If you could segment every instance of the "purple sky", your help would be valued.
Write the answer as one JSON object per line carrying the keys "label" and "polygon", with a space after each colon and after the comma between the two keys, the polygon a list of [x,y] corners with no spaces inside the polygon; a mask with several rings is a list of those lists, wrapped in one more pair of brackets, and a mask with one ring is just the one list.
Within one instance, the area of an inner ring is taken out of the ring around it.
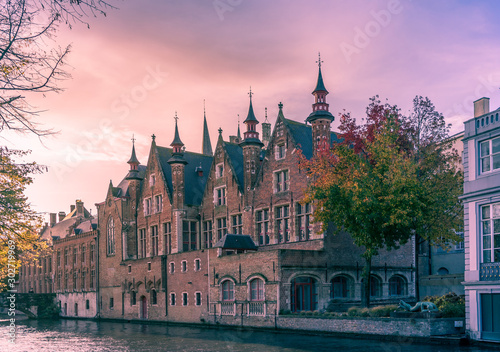
{"label": "purple sky", "polygon": [[107,18],[91,19],[91,29],[76,25],[71,30],[62,27],[56,42],[62,45],[72,43],[73,49],[67,67],[73,78],[60,84],[65,92],[30,98],[33,105],[44,110],[38,121],[61,132],[57,135],[43,139],[43,145],[33,136],[3,134],[9,147],[34,150],[29,158],[49,167],[48,173],[36,176],[27,193],[35,209],[41,212],[67,211],[76,199],[82,199],[88,209],[104,199],[110,178],[116,185],[127,173],[133,133],[139,160],[146,165],[152,133],[156,135],[158,145],[169,146],[173,138],[174,114],[178,112],[180,137],[188,150],[200,152],[204,101],[212,142],[216,143],[219,126],[223,129],[224,138],[236,133],[238,114],[244,119],[248,110],[248,90],[252,85],[254,108],[257,117],[262,123],[266,106],[269,119],[274,125],[279,101],[283,102],[285,117],[303,122],[310,112],[317,73],[317,54],[321,52],[323,75],[329,94],[330,111],[336,116],[345,109],[361,119],[369,98],[376,94],[407,111],[415,95],[428,96],[453,126],[452,133],[461,131],[465,120],[472,116],[472,101],[484,96],[490,97],[492,110],[500,106],[500,21],[500,1],[326,0],[322,1],[248,0],[116,1],[120,9],[109,12]]}

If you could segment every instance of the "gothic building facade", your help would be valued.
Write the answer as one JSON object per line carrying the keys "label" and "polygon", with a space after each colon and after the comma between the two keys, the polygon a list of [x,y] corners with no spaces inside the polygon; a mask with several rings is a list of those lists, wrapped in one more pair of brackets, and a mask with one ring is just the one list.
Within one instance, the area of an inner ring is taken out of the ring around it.
{"label": "gothic building facade", "polygon": [[[273,129],[265,118],[262,141],[257,128],[259,121],[254,111],[251,93],[243,138],[239,132],[228,141],[223,139],[221,129],[213,153],[205,117],[202,153],[186,151],[175,121],[174,137],[169,147],[160,146],[153,134],[147,164],[141,165],[132,146],[128,173],[116,187],[110,182],[105,199],[98,204],[96,314],[101,318],[120,319],[141,319],[180,322],[259,326],[272,326],[275,316],[287,311],[295,312],[322,310],[329,305],[341,309],[360,303],[362,295],[362,252],[347,233],[334,234],[333,227],[314,222],[313,215],[315,203],[303,203],[305,189],[308,183],[307,174],[298,168],[299,152],[308,158],[338,142],[338,135],[330,130],[334,116],[330,113],[320,65],[311,113],[303,123],[286,118],[282,103]],[[371,301],[376,304],[410,300],[415,296],[415,277],[414,248],[408,244],[389,252],[382,251],[372,262]]]}

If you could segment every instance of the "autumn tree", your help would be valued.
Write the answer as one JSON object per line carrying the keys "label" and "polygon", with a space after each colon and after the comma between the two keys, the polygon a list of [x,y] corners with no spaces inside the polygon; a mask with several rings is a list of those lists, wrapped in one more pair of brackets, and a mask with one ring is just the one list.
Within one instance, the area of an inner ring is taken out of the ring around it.
{"label": "autumn tree", "polygon": [[[316,201],[314,218],[324,224],[334,223],[338,231],[346,231],[352,236],[354,243],[364,249],[363,256],[365,260],[363,275],[364,296],[362,305],[369,306],[371,260],[382,249],[394,249],[408,242],[418,231],[422,237],[437,243],[443,240],[456,238],[451,225],[456,217],[456,208],[445,202],[436,201],[443,191],[432,196],[429,183],[439,182],[432,186],[432,190],[449,189],[450,182],[460,182],[459,177],[452,178],[448,166],[437,163],[435,153],[423,154],[418,158],[415,157],[417,149],[413,137],[411,119],[404,117],[396,106],[381,103],[375,96],[367,109],[367,117],[361,125],[348,114],[342,114],[339,128],[343,142],[333,145],[330,150],[322,152],[311,160],[301,159],[301,167],[305,169],[310,177],[311,182],[307,191],[306,201]],[[437,219],[443,220],[446,225],[440,226],[436,223],[430,231],[429,223],[434,224]],[[458,198],[454,198],[454,205],[458,204]]]}

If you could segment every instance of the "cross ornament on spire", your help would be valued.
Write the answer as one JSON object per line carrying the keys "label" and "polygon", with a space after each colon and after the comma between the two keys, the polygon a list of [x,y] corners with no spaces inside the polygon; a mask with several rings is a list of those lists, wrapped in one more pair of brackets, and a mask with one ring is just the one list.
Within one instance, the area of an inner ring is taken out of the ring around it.
{"label": "cross ornament on spire", "polygon": [[133,138],[131,139],[133,143],[134,145],[135,143],[135,139],[136,141],[135,136],[133,133]]}
{"label": "cross ornament on spire", "polygon": [[203,100],[204,110],[204,114],[206,114],[205,100],[204,98]]}
{"label": "cross ornament on spire", "polygon": [[315,62],[318,63],[319,68],[321,68],[321,63],[324,61],[322,61],[320,56],[320,52],[318,52],[318,61]]}
{"label": "cross ornament on spire", "polygon": [[248,94],[249,94],[250,98],[251,101],[253,94],[251,89],[251,85],[250,87],[250,90]]}
{"label": "cross ornament on spire", "polygon": [[176,120],[176,124],[178,119],[179,119],[177,115],[177,111],[175,111],[175,114],[174,119]]}

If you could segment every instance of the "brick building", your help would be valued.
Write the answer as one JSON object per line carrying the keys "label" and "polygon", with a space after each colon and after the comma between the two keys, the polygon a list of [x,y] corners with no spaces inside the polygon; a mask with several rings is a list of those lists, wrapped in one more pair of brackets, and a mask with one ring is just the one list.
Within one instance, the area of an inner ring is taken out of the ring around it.
{"label": "brick building", "polygon": [[[99,317],[118,319],[141,319],[198,323],[202,322],[234,325],[273,326],[275,316],[282,311],[307,311],[322,310],[332,301],[340,310],[361,302],[363,261],[360,250],[346,232],[334,236],[332,227],[313,222],[314,204],[301,203],[308,180],[306,174],[298,169],[298,150],[309,159],[338,140],[337,134],[331,131],[333,116],[330,111],[320,65],[311,113],[303,123],[287,119],[281,102],[274,128],[267,122],[267,112],[262,127],[263,135],[262,142],[257,131],[258,120],[254,111],[251,91],[243,138],[239,131],[226,142],[220,129],[213,153],[205,117],[203,123],[203,153],[186,151],[177,127],[177,115],[173,139],[169,147],[159,146],[153,134],[147,165],[140,165],[133,145],[127,174],[116,187],[110,182],[105,199],[98,204],[97,250],[97,309]],[[410,243],[390,252],[382,251],[372,262],[372,303],[392,303],[402,299],[411,299],[415,296],[414,249]]]}

